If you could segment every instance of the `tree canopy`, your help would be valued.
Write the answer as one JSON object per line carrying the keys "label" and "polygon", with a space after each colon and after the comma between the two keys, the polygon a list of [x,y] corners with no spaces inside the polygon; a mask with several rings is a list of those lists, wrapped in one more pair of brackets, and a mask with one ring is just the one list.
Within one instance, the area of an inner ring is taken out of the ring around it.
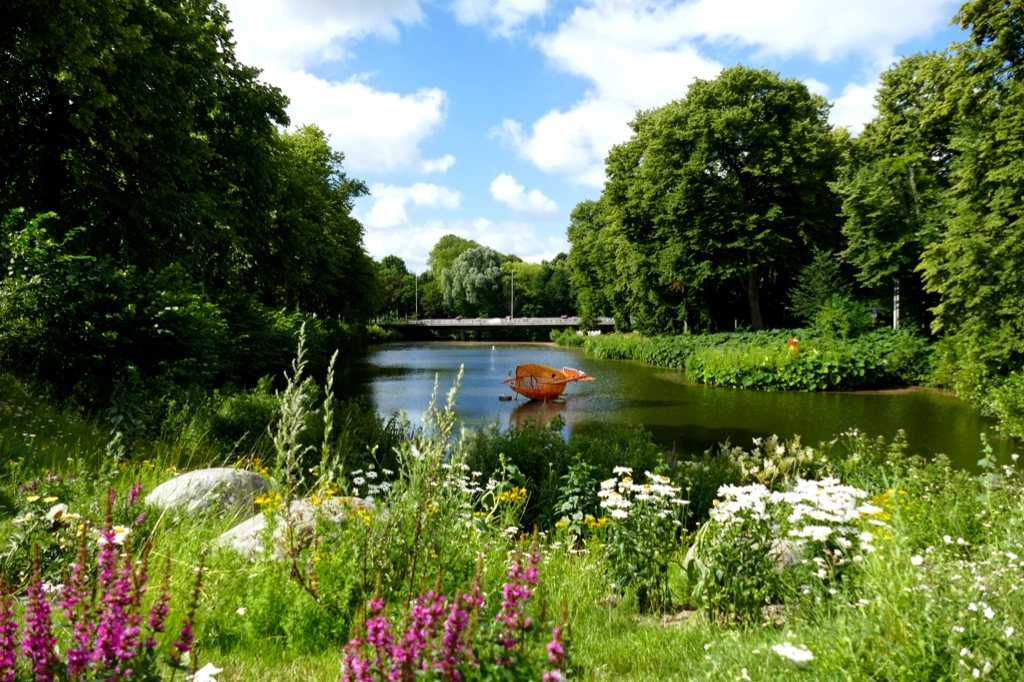
{"label": "tree canopy", "polygon": [[445,306],[458,314],[465,316],[495,316],[505,309],[505,302],[502,285],[504,277],[502,266],[504,258],[501,254],[487,247],[475,247],[467,250],[457,257],[450,267],[443,271],[441,285]]}
{"label": "tree canopy", "polygon": [[[684,98],[657,109],[640,112],[630,125],[634,133],[628,142],[613,147],[607,159],[607,181],[599,212],[589,206],[574,215],[574,233],[580,237],[583,223],[594,227],[598,215],[609,235],[601,241],[614,250],[615,266],[629,315],[648,328],[682,327],[695,306],[720,309],[734,291],[746,300],[750,323],[756,330],[764,327],[762,292],[786,285],[791,273],[807,260],[810,245],[832,246],[838,233],[839,202],[827,185],[836,178],[842,142],[827,123],[828,103],[794,79],[782,79],[772,72],[739,66],[726,69],[715,80],[695,80]],[[609,302],[608,291],[583,295]]]}

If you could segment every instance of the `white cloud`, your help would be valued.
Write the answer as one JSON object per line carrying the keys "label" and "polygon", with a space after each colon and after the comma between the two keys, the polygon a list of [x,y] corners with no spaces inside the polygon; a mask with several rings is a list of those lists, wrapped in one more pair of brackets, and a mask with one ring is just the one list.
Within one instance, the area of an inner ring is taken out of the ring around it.
{"label": "white cloud", "polygon": [[315,123],[331,136],[332,147],[345,153],[348,166],[354,171],[389,172],[402,171],[425,174],[446,172],[456,160],[450,153],[435,159],[424,158],[419,146],[442,127],[447,117],[448,94],[437,88],[425,87],[410,93],[385,92],[372,87],[362,75],[342,81],[329,81],[309,74],[308,67],[327,61],[345,59],[351,42],[372,35],[397,41],[400,27],[422,22],[425,16],[417,0],[228,0],[239,60],[262,69],[261,79],[280,88],[291,99],[288,111],[293,125]]}
{"label": "white cloud", "polygon": [[865,125],[877,115],[874,99],[879,86],[879,79],[876,78],[862,85],[853,83],[846,85],[840,96],[834,100],[829,119],[831,124],[838,126],[848,126],[853,134],[859,134]]}
{"label": "white cloud", "polygon": [[946,24],[962,0],[865,0],[843,3],[830,0],[734,0],[728,3],[717,0],[699,0],[675,6],[668,14],[673,24],[693,37],[712,41],[758,47],[761,53],[784,57],[807,55],[820,62],[857,54],[875,62],[889,60],[896,46],[913,38],[929,33]]}
{"label": "white cloud", "polygon": [[[591,85],[582,99],[566,110],[551,110],[534,123],[527,132],[519,121],[507,120],[492,133],[517,150],[518,154],[546,172],[563,175],[573,183],[600,187],[604,179],[603,162],[611,146],[629,139],[628,123],[638,109],[657,107],[682,97],[694,78],[714,78],[723,66],[702,51],[713,45],[755,48],[760,55],[774,57],[808,56],[820,62],[853,56],[867,61],[871,69],[882,69],[891,61],[897,46],[915,37],[929,34],[946,22],[960,0],[863,0],[845,5],[821,0],[733,0],[698,0],[675,3],[664,0],[590,0],[579,6],[553,32],[539,35],[534,42],[556,69],[585,79]],[[833,120],[861,122],[866,86],[852,85],[837,100]],[[814,92],[827,93],[826,85],[809,78],[808,85]]]}
{"label": "white cloud", "polygon": [[803,81],[810,92],[820,95],[827,98],[831,89],[829,85],[813,78],[805,78]]}
{"label": "white cloud", "polygon": [[420,150],[421,143],[442,128],[447,115],[448,98],[445,92],[437,88],[423,88],[411,94],[401,94],[377,90],[356,76],[342,82],[330,82],[301,71],[290,72],[274,68],[266,72],[267,81],[279,86],[290,99],[289,114],[293,125],[315,123],[331,135],[331,146],[344,152],[347,166],[354,171],[434,173],[444,173],[456,160],[449,154],[437,159],[424,159]]}
{"label": "white cloud", "polygon": [[402,187],[377,183],[370,187],[370,197],[375,201],[367,213],[356,212],[356,217],[368,228],[407,228],[411,227],[406,209],[408,203],[418,206],[455,209],[461,205],[462,193],[446,187],[424,183],[416,183],[408,187]]}
{"label": "white cloud", "polygon": [[517,216],[526,215],[541,220],[551,220],[561,216],[561,212],[556,202],[543,195],[537,188],[526,193],[524,186],[517,183],[511,175],[501,174],[489,185],[492,198],[509,206]]}
{"label": "white cloud", "polygon": [[396,41],[399,34],[398,24],[410,25],[422,22],[424,17],[418,0],[265,0],[226,0],[237,44],[236,52],[244,63],[266,68],[272,64],[295,69],[324,61],[343,58],[346,54],[345,41],[375,35]]}
{"label": "white cloud", "polygon": [[534,16],[543,16],[548,8],[548,0],[455,0],[451,6],[459,23],[474,25],[478,24],[487,25],[500,35],[508,36],[518,27]]}

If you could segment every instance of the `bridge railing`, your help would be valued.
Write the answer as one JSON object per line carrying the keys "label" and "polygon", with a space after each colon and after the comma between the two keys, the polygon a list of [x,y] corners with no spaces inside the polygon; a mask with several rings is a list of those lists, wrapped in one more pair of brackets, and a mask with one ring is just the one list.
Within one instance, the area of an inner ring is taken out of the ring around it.
{"label": "bridge railing", "polygon": [[[499,327],[520,326],[524,327],[557,326],[572,327],[579,326],[581,319],[577,316],[563,317],[471,318],[459,319],[442,318],[424,319],[384,319],[378,320],[377,324],[389,326],[449,327],[486,327],[490,326]],[[597,318],[597,327],[614,327],[614,319],[605,317]]]}

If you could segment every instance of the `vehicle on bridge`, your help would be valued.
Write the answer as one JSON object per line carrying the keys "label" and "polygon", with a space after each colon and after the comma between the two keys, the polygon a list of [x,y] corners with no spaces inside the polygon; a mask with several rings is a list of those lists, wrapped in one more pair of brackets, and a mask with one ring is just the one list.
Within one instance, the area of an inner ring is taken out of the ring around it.
{"label": "vehicle on bridge", "polygon": [[534,364],[526,364],[517,366],[515,376],[501,382],[511,384],[510,388],[517,393],[535,401],[551,401],[560,397],[568,384],[574,381],[592,381],[596,378],[587,376],[584,372],[569,368],[564,368],[560,371],[556,369]]}

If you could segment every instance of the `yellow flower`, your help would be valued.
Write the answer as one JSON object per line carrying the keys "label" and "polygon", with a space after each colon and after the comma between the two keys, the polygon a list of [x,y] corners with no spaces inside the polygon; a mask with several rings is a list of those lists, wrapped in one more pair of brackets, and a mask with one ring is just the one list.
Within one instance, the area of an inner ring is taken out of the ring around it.
{"label": "yellow flower", "polygon": [[38,501],[42,497],[38,495],[27,496],[26,501],[30,503]]}
{"label": "yellow flower", "polygon": [[58,501],[59,498],[55,496],[51,496],[43,499],[44,503],[51,504],[57,501]]}

